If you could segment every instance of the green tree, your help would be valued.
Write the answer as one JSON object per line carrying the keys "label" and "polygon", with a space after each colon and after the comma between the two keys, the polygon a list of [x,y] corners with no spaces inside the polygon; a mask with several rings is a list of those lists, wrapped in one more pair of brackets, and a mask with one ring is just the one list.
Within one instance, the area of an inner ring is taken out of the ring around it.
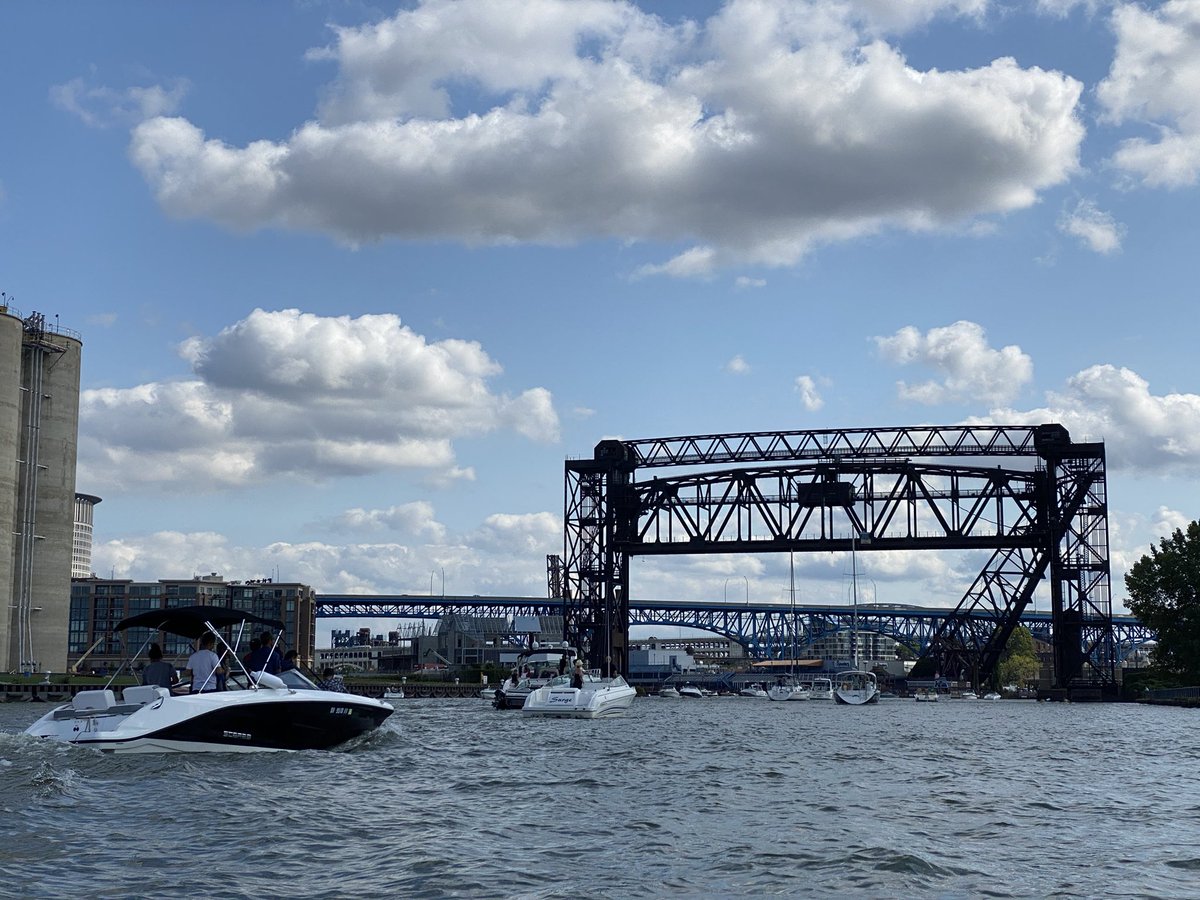
{"label": "green tree", "polygon": [[1189,684],[1200,684],[1200,522],[1192,521],[1185,530],[1177,529],[1131,567],[1124,580],[1129,593],[1128,608],[1143,624],[1157,632],[1158,642],[1151,656],[1155,663]]}
{"label": "green tree", "polygon": [[1036,679],[1040,670],[1040,664],[1036,652],[1034,638],[1026,626],[1017,626],[1011,635],[997,665],[996,676],[1002,686],[1012,684],[1023,686]]}

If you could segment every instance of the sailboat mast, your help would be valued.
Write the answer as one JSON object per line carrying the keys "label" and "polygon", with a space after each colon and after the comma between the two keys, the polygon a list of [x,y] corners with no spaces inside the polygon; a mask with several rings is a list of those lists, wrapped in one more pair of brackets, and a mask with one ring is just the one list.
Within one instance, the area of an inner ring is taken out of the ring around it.
{"label": "sailboat mast", "polygon": [[851,645],[853,669],[858,670],[857,625],[857,582],[856,559],[856,538],[852,537],[851,547],[852,551],[852,629],[850,639]]}
{"label": "sailboat mast", "polygon": [[792,646],[792,651],[789,666],[789,674],[794,676],[794,663],[796,652],[796,637],[795,602],[794,551],[789,551],[789,560],[790,582],[789,588],[790,594],[791,616]]}

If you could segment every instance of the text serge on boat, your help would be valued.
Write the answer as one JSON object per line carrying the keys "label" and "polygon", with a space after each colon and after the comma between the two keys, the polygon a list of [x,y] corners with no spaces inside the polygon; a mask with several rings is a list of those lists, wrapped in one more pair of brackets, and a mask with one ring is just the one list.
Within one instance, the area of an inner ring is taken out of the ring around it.
{"label": "text serge on boat", "polygon": [[[143,627],[193,639],[211,631],[224,652],[218,655],[241,671],[228,677],[229,690],[177,695],[165,688],[141,685],[125,687],[119,702],[108,684],[104,689],[80,691],[70,702],[51,711],[25,730],[28,734],[111,752],[242,752],[331,748],[378,727],[394,710],[391,705],[373,698],[320,690],[296,668],[277,675],[245,671],[237,652],[238,639],[251,625],[282,631],[283,624],[242,611],[219,607],[193,606],[147,612],[121,620],[114,631]],[[220,631],[232,626],[236,632],[231,646]]]}

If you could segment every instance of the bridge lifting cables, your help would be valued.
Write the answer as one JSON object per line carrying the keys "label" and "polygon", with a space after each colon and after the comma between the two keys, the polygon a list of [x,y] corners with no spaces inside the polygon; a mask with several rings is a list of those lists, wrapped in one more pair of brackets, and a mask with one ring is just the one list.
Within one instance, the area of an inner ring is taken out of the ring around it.
{"label": "bridge lifting cables", "polygon": [[928,645],[942,673],[972,672],[979,681],[990,680],[1009,638],[1042,580],[1049,579],[1054,641],[1053,692],[1075,699],[1115,699],[1117,652],[1111,608],[1105,458],[1103,442],[1074,442],[1060,423],[1031,426],[935,426],[771,432],[600,441],[591,460],[566,460],[564,556],[547,561],[552,593],[560,592],[567,636],[596,668],[625,669],[628,658],[630,557],[651,555],[902,550],[983,551],[988,560]]}

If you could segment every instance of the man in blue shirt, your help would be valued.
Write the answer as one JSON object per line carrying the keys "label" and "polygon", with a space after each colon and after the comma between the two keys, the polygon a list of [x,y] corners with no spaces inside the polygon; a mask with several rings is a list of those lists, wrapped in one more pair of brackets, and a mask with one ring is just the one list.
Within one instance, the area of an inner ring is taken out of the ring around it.
{"label": "man in blue shirt", "polygon": [[274,647],[274,638],[269,631],[264,631],[260,637],[259,647],[251,652],[248,661],[248,667],[251,672],[258,671],[263,671],[273,675],[278,675],[282,668],[282,658],[279,653]]}

